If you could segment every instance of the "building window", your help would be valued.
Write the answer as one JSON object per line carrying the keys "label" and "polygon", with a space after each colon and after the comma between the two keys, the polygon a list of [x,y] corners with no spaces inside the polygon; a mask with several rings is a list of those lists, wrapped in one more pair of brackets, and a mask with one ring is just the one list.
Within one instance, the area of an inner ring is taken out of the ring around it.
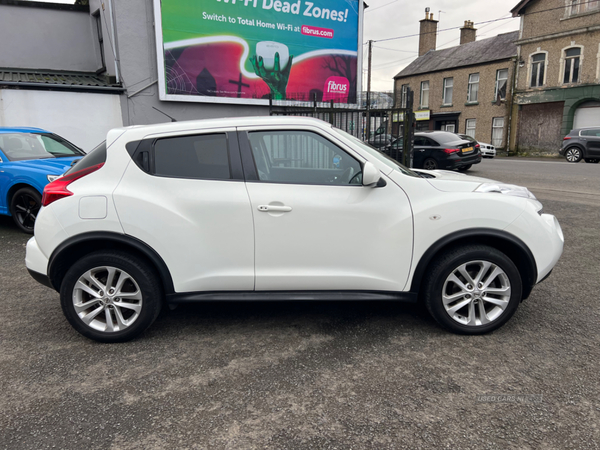
{"label": "building window", "polygon": [[493,118],[492,136],[492,140],[491,144],[496,147],[502,147],[503,139],[504,121],[504,117]]}
{"label": "building window", "polygon": [[407,83],[406,85],[402,85],[401,90],[401,108],[405,108],[407,107],[407,103],[409,86]]}
{"label": "building window", "polygon": [[495,101],[502,100],[506,99],[507,84],[508,76],[508,69],[501,69],[497,70],[496,79],[495,92],[494,97]]}
{"label": "building window", "polygon": [[423,81],[422,83],[421,81],[420,98],[420,108],[428,108],[429,106],[429,81]]}
{"label": "building window", "polygon": [[544,53],[540,53],[532,55],[531,60],[531,78],[530,87],[540,87],[544,85],[545,74],[546,54]]}
{"label": "building window", "polygon": [[467,102],[473,103],[478,101],[479,79],[479,74],[477,73],[475,74],[470,74],[468,82],[468,91]]}
{"label": "building window", "polygon": [[452,103],[453,89],[453,78],[444,78],[443,83],[443,105],[451,105]]}
{"label": "building window", "polygon": [[563,83],[577,83],[579,80],[580,64],[581,48],[571,48],[564,51],[564,70]]}
{"label": "building window", "polygon": [[467,119],[466,122],[466,132],[465,134],[473,138],[475,138],[476,119]]}
{"label": "building window", "polygon": [[568,8],[569,8],[569,15],[575,15],[584,13],[589,12],[598,11],[599,7],[600,1],[596,0],[570,0]]}

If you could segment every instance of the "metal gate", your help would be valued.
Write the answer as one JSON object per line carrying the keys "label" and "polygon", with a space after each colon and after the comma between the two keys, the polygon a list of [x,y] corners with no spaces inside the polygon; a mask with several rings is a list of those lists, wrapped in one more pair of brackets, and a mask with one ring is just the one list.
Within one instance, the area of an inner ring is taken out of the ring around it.
{"label": "metal gate", "polygon": [[316,99],[310,104],[288,104],[269,102],[270,110],[270,115],[300,116],[317,118],[330,123],[334,126],[371,145],[407,167],[412,167],[412,162],[414,131],[414,115],[412,110],[413,92],[409,91],[406,96],[406,108],[395,108],[375,109],[370,107],[370,102],[366,101],[366,108],[351,108],[348,104],[334,103],[333,99],[330,103],[318,103]]}

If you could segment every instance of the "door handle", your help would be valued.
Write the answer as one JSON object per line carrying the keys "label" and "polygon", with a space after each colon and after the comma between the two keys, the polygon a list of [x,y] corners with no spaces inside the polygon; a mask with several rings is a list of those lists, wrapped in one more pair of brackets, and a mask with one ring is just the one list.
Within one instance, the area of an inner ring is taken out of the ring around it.
{"label": "door handle", "polygon": [[289,212],[293,209],[289,206],[264,205],[258,205],[258,210],[262,212]]}

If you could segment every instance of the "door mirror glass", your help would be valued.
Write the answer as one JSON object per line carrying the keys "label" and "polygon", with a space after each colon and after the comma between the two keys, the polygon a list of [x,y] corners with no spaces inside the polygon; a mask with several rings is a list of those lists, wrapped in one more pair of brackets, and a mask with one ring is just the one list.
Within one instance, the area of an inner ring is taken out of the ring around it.
{"label": "door mirror glass", "polygon": [[379,181],[381,177],[381,173],[379,169],[374,165],[370,162],[365,162],[363,169],[362,181],[364,186],[376,185]]}

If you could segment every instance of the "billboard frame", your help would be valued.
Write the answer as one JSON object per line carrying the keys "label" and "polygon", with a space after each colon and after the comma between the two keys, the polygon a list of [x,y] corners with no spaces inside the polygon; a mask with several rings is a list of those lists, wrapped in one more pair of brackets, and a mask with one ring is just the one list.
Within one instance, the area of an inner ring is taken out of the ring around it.
{"label": "billboard frame", "polygon": [[[162,11],[161,6],[162,0],[153,0],[154,18],[155,38],[157,57],[157,76],[159,95],[159,101],[165,101],[203,103],[269,106],[269,99],[247,99],[231,97],[181,95],[167,94],[166,89],[164,46],[162,24]],[[358,23],[357,57],[356,80],[356,97],[358,102],[362,90],[362,64],[363,54],[362,49],[364,10],[364,4],[362,0],[358,0],[359,8]],[[282,104],[291,104],[307,103],[302,101],[292,100],[278,100]]]}

